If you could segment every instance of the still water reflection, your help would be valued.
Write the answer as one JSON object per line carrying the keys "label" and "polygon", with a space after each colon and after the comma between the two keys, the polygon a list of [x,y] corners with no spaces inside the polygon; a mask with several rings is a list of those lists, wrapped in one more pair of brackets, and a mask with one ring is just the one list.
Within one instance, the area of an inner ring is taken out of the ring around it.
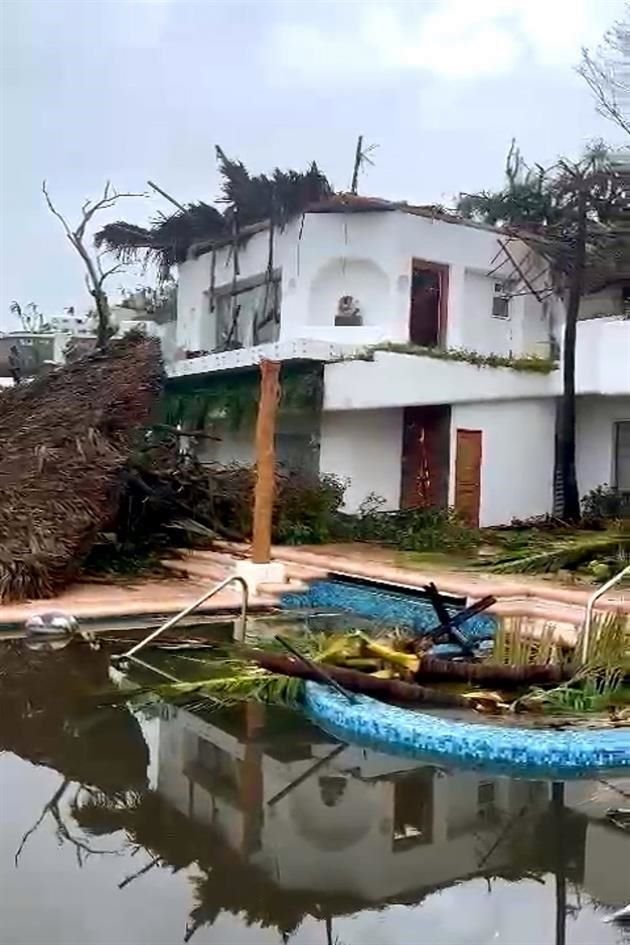
{"label": "still water reflection", "polygon": [[508,779],[487,773],[438,768],[336,743],[297,716],[252,705],[205,718],[167,706],[147,717],[123,708],[95,708],[93,691],[107,687],[107,656],[80,651],[38,655],[5,646],[0,657],[0,940],[7,945],[178,943],[293,943],[297,945],[404,945],[425,940],[440,945],[484,943],[623,943],[624,928],[604,922],[610,912],[630,902],[630,833],[606,817],[608,808],[630,808],[630,778],[562,784]]}

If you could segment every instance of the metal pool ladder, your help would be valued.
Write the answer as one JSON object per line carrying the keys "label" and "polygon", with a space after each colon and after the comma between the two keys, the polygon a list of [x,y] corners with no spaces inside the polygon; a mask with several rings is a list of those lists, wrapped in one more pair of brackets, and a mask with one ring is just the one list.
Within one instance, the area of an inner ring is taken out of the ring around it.
{"label": "metal pool ladder", "polygon": [[581,648],[581,656],[583,663],[587,657],[590,641],[592,617],[594,606],[597,600],[605,593],[620,581],[626,574],[630,574],[630,565],[628,565],[594,592],[589,598],[586,607],[585,621],[582,635]]}
{"label": "metal pool ladder", "polygon": [[132,658],[142,649],[165,631],[172,628],[184,618],[192,613],[204,603],[230,584],[237,583],[241,586],[242,594],[241,612],[235,636],[238,642],[244,642],[249,598],[247,583],[240,575],[232,574],[216,585],[187,607],[172,617],[119,657],[117,661],[123,661]]}

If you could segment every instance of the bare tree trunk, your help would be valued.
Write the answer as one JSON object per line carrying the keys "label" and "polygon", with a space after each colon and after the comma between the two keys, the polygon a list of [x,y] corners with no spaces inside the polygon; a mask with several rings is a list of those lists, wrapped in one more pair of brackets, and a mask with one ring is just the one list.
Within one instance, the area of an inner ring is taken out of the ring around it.
{"label": "bare tree trunk", "polygon": [[[440,707],[449,707],[472,708],[471,701],[457,693],[424,687],[417,684],[394,679],[384,679],[351,669],[332,666],[328,663],[324,667],[326,673],[348,691],[362,693],[388,701],[401,703],[424,704]],[[308,666],[290,657],[248,648],[244,648],[242,654],[269,672],[320,682],[321,676]]]}
{"label": "bare tree trunk", "polygon": [[454,682],[458,681],[487,686],[497,686],[504,689],[512,689],[527,685],[557,685],[571,678],[574,673],[574,668],[551,664],[545,665],[530,664],[521,666],[515,666],[492,663],[478,663],[447,661],[427,655],[420,658],[420,665],[413,678],[418,682],[429,680],[436,682]]}
{"label": "bare tree trunk", "polygon": [[564,336],[563,369],[563,386],[559,443],[559,458],[562,492],[562,518],[569,522],[580,521],[580,506],[576,472],[576,447],[575,438],[576,416],[575,379],[576,333],[580,302],[583,291],[586,255],[587,198],[586,185],[582,180],[577,209],[578,214],[574,253],[568,295]]}
{"label": "bare tree trunk", "polygon": [[96,344],[97,348],[102,350],[106,345],[110,335],[110,312],[108,300],[106,293],[102,289],[98,289],[93,292],[97,313],[97,333]]}

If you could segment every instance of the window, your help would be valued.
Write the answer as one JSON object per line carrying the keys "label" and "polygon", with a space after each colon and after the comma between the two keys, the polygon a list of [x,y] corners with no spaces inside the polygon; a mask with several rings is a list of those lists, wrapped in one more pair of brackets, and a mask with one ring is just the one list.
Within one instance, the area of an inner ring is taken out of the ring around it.
{"label": "window", "polygon": [[221,287],[215,294],[216,328],[216,349],[221,350],[228,350],[277,341],[279,336],[281,290],[280,273],[275,271],[270,281],[263,275],[243,280],[237,284],[233,294],[231,287]]}
{"label": "window", "polygon": [[630,319],[630,285],[623,285],[622,288],[622,316],[626,319]]}
{"label": "window", "polygon": [[431,844],[433,840],[433,768],[424,768],[415,771],[395,781],[394,786],[394,802],[392,848],[394,853],[404,851],[419,845]]}
{"label": "window", "polygon": [[614,446],[614,470],[615,486],[619,491],[630,493],[630,420],[615,423]]}
{"label": "window", "polygon": [[495,783],[492,781],[483,781],[478,783],[477,794],[477,818],[486,822],[496,822],[498,815],[495,799],[496,792]]}
{"label": "window", "polygon": [[497,281],[494,285],[494,291],[492,307],[492,316],[496,318],[507,319],[510,317],[509,304],[510,299],[509,284]]}

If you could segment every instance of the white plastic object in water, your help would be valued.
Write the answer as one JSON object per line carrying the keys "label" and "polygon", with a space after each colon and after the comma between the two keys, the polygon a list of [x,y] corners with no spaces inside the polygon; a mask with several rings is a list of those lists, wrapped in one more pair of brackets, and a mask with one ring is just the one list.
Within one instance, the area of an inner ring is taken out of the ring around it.
{"label": "white plastic object in water", "polygon": [[58,611],[51,611],[33,615],[27,619],[24,625],[25,637],[25,643],[31,650],[54,650],[64,648],[75,635],[79,633],[79,624],[74,616]]}

